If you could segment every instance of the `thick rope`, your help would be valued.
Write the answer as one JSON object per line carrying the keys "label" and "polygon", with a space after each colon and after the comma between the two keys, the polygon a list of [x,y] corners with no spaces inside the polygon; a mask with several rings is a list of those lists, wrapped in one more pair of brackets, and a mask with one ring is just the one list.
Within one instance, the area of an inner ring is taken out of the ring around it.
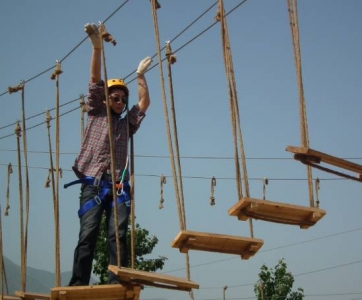
{"label": "thick rope", "polygon": [[[216,18],[221,24],[221,32],[223,53],[226,75],[228,83],[229,104],[232,126],[234,145],[234,155],[237,183],[237,189],[239,200],[243,197],[243,193],[240,169],[239,160],[239,151],[241,160],[243,175],[243,180],[246,197],[250,197],[248,177],[247,172],[246,161],[241,128],[237,95],[237,90],[236,85],[230,44],[224,6],[223,4],[223,0],[219,0],[218,11]],[[249,219],[250,235],[254,237],[252,219]]]}
{"label": "thick rope", "polygon": [[[174,96],[172,74],[172,70],[171,65],[176,62],[176,56],[172,52],[170,42],[166,42],[166,50],[165,54],[167,59],[168,73],[168,77],[170,100],[170,105],[173,129],[173,133],[174,139],[176,160],[177,164],[176,168],[177,170],[179,193],[180,205],[181,213],[183,217],[183,221],[186,230],[186,215],[185,211],[184,198],[182,178],[182,174],[180,158],[177,128],[176,113],[174,102]],[[186,267],[187,279],[189,280],[191,279],[190,268],[189,255],[190,254],[186,253]],[[194,299],[193,291],[191,290],[189,294],[191,299]]]}
{"label": "thick rope", "polygon": [[131,136],[130,141],[130,151],[131,163],[130,172],[131,172],[130,176],[131,198],[131,221],[130,219],[131,225],[131,268],[134,269],[135,267],[135,255],[136,257],[135,250],[135,236],[136,232],[135,227],[135,213],[136,209],[135,202],[135,178],[134,173],[135,169],[134,150],[134,141],[133,136]]}
{"label": "thick rope", "polygon": [[156,9],[157,9],[157,1],[151,0],[152,13],[154,26],[155,36],[155,40],[157,48],[158,64],[160,76],[160,81],[162,93],[162,97],[164,112],[165,123],[169,150],[171,163],[173,179],[176,201],[178,209],[178,214],[180,226],[180,230],[185,230],[186,226],[184,220],[184,216],[182,212],[181,202],[179,194],[179,188],[177,180],[177,176],[175,166],[175,162],[174,153],[171,134],[169,117],[168,114],[168,109],[165,90],[164,76],[163,73],[161,52],[158,24]]}
{"label": "thick rope", "polygon": [[[176,167],[171,134],[166,97],[162,63],[160,42],[158,24],[156,9],[160,7],[157,0],[151,0],[152,12],[157,50],[157,54],[159,63],[160,80],[162,89],[162,96],[164,112],[170,156],[173,175],[175,194],[177,203],[180,226],[181,230],[186,230],[186,221],[184,203],[182,181],[182,176],[180,160],[178,147],[177,130],[173,96],[172,79],[171,65],[175,60],[175,56],[168,52],[168,60],[169,80],[171,100],[171,108],[173,120],[173,127],[175,142],[177,164],[178,168],[178,172],[176,172]],[[186,267],[187,279],[190,280],[190,271],[189,254],[186,252]],[[191,299],[195,299],[191,290],[189,294]]]}
{"label": "thick rope", "polygon": [[170,99],[170,106],[172,123],[174,142],[175,147],[176,165],[178,180],[177,180],[179,188],[181,213],[183,217],[183,221],[186,228],[186,217],[184,201],[182,173],[179,150],[178,133],[177,128],[176,111],[174,101],[173,81],[172,78],[172,70],[171,65],[176,62],[176,56],[172,52],[170,42],[166,42],[166,50],[165,55],[167,59],[168,73],[168,79]]}
{"label": "thick rope", "polygon": [[59,104],[59,77],[62,72],[61,67],[61,63],[57,60],[55,70],[51,77],[52,80],[55,80],[56,88],[56,113],[55,134],[55,138],[56,148],[55,152],[56,158],[56,164],[55,168],[56,172],[55,191],[54,212],[55,234],[55,286],[61,286],[60,259],[60,241],[59,218],[59,185],[60,175],[59,171],[60,167],[60,124],[59,119],[60,121]]}
{"label": "thick rope", "polygon": [[[25,217],[25,221],[24,244],[24,264],[25,270],[27,267],[27,256],[28,228],[29,218],[30,200],[30,196],[29,173],[28,162],[27,147],[26,128],[25,119],[26,121],[25,112],[25,95],[24,93],[25,89],[25,85],[26,84],[22,83],[22,90],[21,88],[22,96],[21,94],[22,100],[22,121],[23,143],[23,147],[25,167],[25,192],[26,190],[25,199],[26,210]],[[25,275],[25,279],[24,280],[25,284],[24,288],[26,289],[26,273]]]}
{"label": "thick rope", "polygon": [[25,255],[24,248],[24,232],[23,209],[23,191],[21,163],[20,145],[21,129],[19,122],[20,121],[17,121],[15,129],[15,133],[17,138],[17,148],[18,170],[18,177],[19,199],[19,205],[20,227],[20,233],[21,267],[21,289],[24,293],[25,292],[26,284],[26,270],[24,256]]}
{"label": "thick rope", "polygon": [[[300,126],[301,139],[301,143],[302,147],[309,148],[309,142],[308,125],[306,111],[306,106],[305,102],[302,75],[301,58],[299,36],[298,18],[297,5],[297,0],[287,0],[287,3],[289,15],[291,32],[294,52],[294,56],[296,68],[296,74],[298,87],[299,97]],[[314,200],[312,170],[311,166],[307,166],[307,175],[308,181],[309,197],[310,207],[315,207]]]}
{"label": "thick rope", "polygon": [[[49,110],[46,110],[46,118],[48,141],[49,156],[50,164],[50,168],[48,174],[48,178],[47,183],[51,182],[52,188],[53,206],[53,210],[55,213],[56,209],[57,201],[55,184],[54,171],[55,171],[54,166],[52,154],[52,146],[51,141],[50,126],[51,128],[50,122],[52,119],[51,115]],[[57,252],[56,251],[55,254],[55,258],[57,254]]]}
{"label": "thick rope", "polygon": [[80,96],[80,100],[81,116],[81,134],[81,142],[83,141],[84,135],[85,124],[84,118],[85,120],[84,116],[87,111],[87,109],[85,103],[84,96],[82,93]]}
{"label": "thick rope", "polygon": [[7,188],[6,197],[6,201],[5,216],[7,216],[9,215],[10,203],[9,205],[10,197],[10,177],[13,172],[12,166],[10,162],[8,165],[7,172]]}
{"label": "thick rope", "polygon": [[[112,182],[115,183],[117,179],[116,177],[115,162],[115,156],[113,142],[113,133],[112,114],[108,99],[109,99],[108,86],[106,86],[105,91],[106,106],[107,110],[108,126],[108,134],[110,143],[111,169]],[[112,184],[113,207],[114,211],[114,224],[115,228],[118,228],[118,212],[117,196],[116,185]],[[116,237],[117,259],[117,265],[120,269],[121,265],[121,247],[119,239],[119,231],[115,229]],[[104,82],[107,83],[107,76],[106,61],[104,47],[103,39],[101,39],[102,63],[104,74]],[[99,27],[100,33],[107,32],[102,22]]]}

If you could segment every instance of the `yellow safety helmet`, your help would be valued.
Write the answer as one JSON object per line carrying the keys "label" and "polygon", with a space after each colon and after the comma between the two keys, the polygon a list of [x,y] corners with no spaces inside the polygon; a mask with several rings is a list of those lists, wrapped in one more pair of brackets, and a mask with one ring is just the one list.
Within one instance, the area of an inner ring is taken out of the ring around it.
{"label": "yellow safety helmet", "polygon": [[114,88],[117,87],[122,89],[125,91],[127,98],[129,95],[129,91],[127,86],[122,79],[109,79],[107,82],[108,89]]}

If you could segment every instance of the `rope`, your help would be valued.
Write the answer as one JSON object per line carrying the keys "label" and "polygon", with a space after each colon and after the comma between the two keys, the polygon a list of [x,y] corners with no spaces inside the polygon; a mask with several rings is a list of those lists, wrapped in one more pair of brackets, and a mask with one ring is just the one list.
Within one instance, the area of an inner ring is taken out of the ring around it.
{"label": "rope", "polygon": [[6,203],[5,216],[8,216],[9,214],[10,204],[9,206],[10,196],[10,176],[13,172],[12,166],[10,162],[8,165],[7,172],[7,186],[6,199]]}
{"label": "rope", "polygon": [[[173,126],[175,149],[176,147],[177,173],[176,170],[176,166],[172,141],[168,111],[165,90],[164,78],[163,74],[161,52],[158,24],[157,15],[157,0],[151,0],[152,12],[154,27],[157,50],[158,62],[162,92],[162,96],[167,135],[173,175],[174,187],[178,211],[180,226],[181,230],[186,230],[186,220],[184,204],[184,200],[182,180],[182,176],[178,143],[177,132],[176,118],[174,104],[171,64],[175,62],[176,58],[171,51],[170,43],[166,43],[166,57],[168,61],[168,73],[171,102],[171,107]],[[189,256],[188,251],[185,255],[186,259],[186,267],[187,279],[190,280],[190,269]],[[191,299],[195,299],[191,290],[189,294]]]}
{"label": "rope", "polygon": [[[299,36],[298,18],[297,5],[297,0],[287,0],[288,12],[289,12],[290,26],[292,38],[294,52],[294,56],[296,68],[296,74],[298,87],[299,99],[300,126],[301,139],[301,143],[302,147],[309,148],[309,141],[308,126],[304,93],[302,75],[301,58]],[[312,168],[308,164],[307,169],[307,175],[308,181],[309,197],[310,207],[314,207],[313,183],[312,180]]]}
{"label": "rope", "polygon": [[[27,252],[28,230],[29,211],[30,197],[29,174],[28,166],[27,143],[26,133],[25,114],[25,95],[24,93],[25,89],[25,85],[22,81],[21,85],[22,85],[21,91],[22,107],[22,124],[23,140],[22,138],[23,143],[23,147],[25,166],[25,187],[26,191],[25,198],[26,211],[25,216],[25,222],[24,245],[24,254],[23,258],[24,262],[24,267],[26,270],[27,264]],[[26,275],[25,273],[24,284],[24,292],[26,288]]]}
{"label": "rope", "polygon": [[84,116],[87,111],[87,109],[85,103],[84,96],[85,95],[81,94],[79,99],[80,99],[81,116],[81,141],[83,141],[84,135]]}
{"label": "rope", "polygon": [[175,148],[176,161],[177,165],[176,164],[177,176],[178,176],[177,180],[179,189],[180,197],[180,203],[181,213],[183,217],[184,227],[186,230],[186,218],[184,202],[183,185],[182,176],[182,172],[180,159],[177,126],[176,113],[174,101],[173,83],[172,76],[172,70],[171,65],[176,62],[176,56],[172,52],[170,42],[166,42],[166,48],[165,55],[167,59],[168,75],[169,90],[170,98],[170,106],[172,123],[173,133]]}
{"label": "rope", "polygon": [[[136,233],[135,226],[135,195],[135,179],[134,172],[135,168],[134,151],[134,141],[133,136],[131,136],[130,141],[130,148],[131,166],[130,170],[131,172],[130,176],[131,198],[131,268],[134,269],[135,267],[135,255],[136,257],[135,248],[135,231]],[[127,132],[129,132],[128,129]]]}
{"label": "rope", "polygon": [[[53,158],[52,153],[52,146],[51,142],[50,127],[51,127],[50,122],[52,119],[51,115],[49,110],[46,110],[46,121],[47,127],[48,143],[50,164],[50,168],[48,172],[48,177],[47,181],[48,185],[51,181],[52,187],[53,209],[54,213],[56,211],[57,201],[56,191],[54,175],[54,171],[57,171],[54,168]],[[55,257],[57,257],[57,252],[55,252]]]}
{"label": "rope", "polygon": [[23,292],[25,292],[26,282],[26,272],[24,256],[25,254],[24,249],[25,251],[24,244],[24,236],[23,203],[23,199],[22,176],[21,163],[20,146],[21,128],[19,123],[18,121],[15,128],[15,132],[17,139],[17,148],[18,170],[18,177],[19,199],[19,204],[20,226],[20,239],[21,261],[21,288]]}
{"label": "rope", "polygon": [[320,182],[319,178],[316,178],[315,182],[315,186],[316,202],[316,207],[319,208],[319,202],[320,204],[319,198]]}
{"label": "rope", "polygon": [[[51,77],[52,80],[55,80],[56,90],[56,112],[55,135],[56,148],[55,151],[56,160],[55,173],[56,171],[55,192],[53,193],[54,205],[54,212],[55,234],[55,286],[61,286],[60,263],[60,241],[59,218],[59,185],[60,175],[59,171],[60,151],[59,147],[60,143],[60,135],[59,112],[59,75],[62,74],[61,65],[60,61],[56,61],[56,66],[54,72]],[[53,167],[50,168],[53,170]]]}
{"label": "rope", "polygon": [[[108,133],[110,144],[111,168],[111,174],[112,182],[116,182],[115,167],[115,160],[114,147],[112,146],[113,142],[113,133],[112,114],[108,99],[109,99],[108,86],[106,86],[105,91],[106,106],[107,110],[108,126]],[[120,257],[121,251],[121,247],[119,239],[119,231],[115,229],[116,237],[117,259],[117,266],[121,268],[121,261]],[[107,74],[105,54],[104,47],[103,39],[101,39],[102,62],[104,74],[104,82],[108,83],[107,82]],[[112,184],[112,191],[114,212],[119,212],[118,211],[117,196],[116,188],[115,184]],[[118,228],[118,214],[114,213],[114,224],[115,228]],[[102,22],[99,29],[101,33],[106,31],[103,24]]]}
{"label": "rope", "polygon": [[164,204],[164,200],[163,193],[164,195],[163,187],[165,183],[166,185],[167,180],[165,176],[163,174],[160,178],[160,198],[159,209],[165,208],[164,207],[163,202]]}
{"label": "rope", "polygon": [[214,177],[212,177],[211,182],[211,188],[210,203],[211,206],[215,205],[214,190],[215,185],[216,187],[216,178]]}
{"label": "rope", "polygon": [[266,200],[266,187],[268,184],[268,178],[264,177],[263,180],[263,200]]}
{"label": "rope", "polygon": [[[224,6],[223,4],[223,0],[219,0],[218,11],[215,19],[221,23],[221,34],[223,51],[223,55],[228,86],[229,104],[232,126],[234,145],[234,156],[237,184],[237,191],[239,199],[243,198],[243,192],[239,160],[239,151],[240,153],[243,175],[243,180],[246,197],[250,197],[249,186],[246,164],[246,161],[241,129],[239,111],[235,78],[230,44]],[[252,221],[250,218],[249,223],[251,237],[254,237]]]}

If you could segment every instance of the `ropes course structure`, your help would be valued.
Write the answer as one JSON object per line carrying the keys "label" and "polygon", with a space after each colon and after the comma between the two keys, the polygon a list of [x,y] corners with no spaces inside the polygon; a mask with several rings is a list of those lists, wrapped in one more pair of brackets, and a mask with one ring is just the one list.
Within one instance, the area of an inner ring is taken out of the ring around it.
{"label": "ropes course structure", "polygon": [[[59,82],[62,71],[61,64],[87,37],[80,42],[74,49],[52,67],[26,81],[22,81],[18,86],[10,87],[1,96],[21,91],[22,119],[15,122],[15,130],[13,134],[2,136],[0,140],[15,135],[17,144],[21,261],[21,290],[15,292],[15,297],[6,296],[4,289],[6,277],[3,259],[2,225],[0,208],[0,269],[2,276],[3,299],[24,299],[28,300],[43,299],[49,300],[68,299],[131,299],[138,300],[143,286],[189,292],[190,299],[194,299],[193,289],[199,289],[199,284],[191,280],[189,251],[193,250],[236,255],[245,261],[252,257],[260,250],[264,243],[262,239],[254,238],[253,219],[282,224],[295,225],[305,230],[315,224],[327,213],[319,207],[318,193],[321,182],[317,179],[313,188],[312,167],[353,180],[362,181],[362,166],[310,149],[309,145],[308,128],[302,80],[296,0],[287,0],[294,49],[300,105],[301,147],[288,146],[286,150],[295,154],[294,158],[307,165],[307,176],[309,191],[310,207],[301,206],[266,200],[266,186],[269,180],[264,176],[263,183],[263,200],[251,197],[240,118],[235,75],[227,24],[227,15],[223,0],[217,0],[204,14],[218,4],[218,8],[215,21],[207,30],[220,23],[223,59],[227,83],[234,155],[235,179],[238,201],[227,211],[227,215],[235,217],[241,221],[248,221],[250,237],[187,230],[182,168],[179,145],[172,71],[172,66],[177,62],[176,53],[203,33],[198,35],[175,51],[171,49],[171,43],[198,20],[202,15],[193,22],[183,31],[173,39],[166,42],[163,48],[160,43],[157,12],[161,7],[157,0],[150,0],[157,53],[158,62],[152,68],[158,65],[164,117],[176,204],[180,231],[171,243],[171,247],[176,248],[185,255],[186,278],[135,270],[135,211],[136,207],[135,196],[135,159],[133,137],[128,137],[127,167],[130,166],[131,202],[131,216],[130,220],[131,234],[131,268],[121,267],[120,259],[122,250],[119,241],[119,232],[116,230],[117,252],[117,265],[109,265],[108,269],[119,277],[121,284],[114,285],[74,287],[62,286],[60,264],[60,242],[59,183],[62,176],[62,169],[60,165],[60,106],[60,89]],[[48,176],[44,187],[51,187],[53,201],[54,217],[55,283],[49,294],[28,292],[26,286],[29,212],[30,208],[30,195],[27,141],[26,133],[31,129],[42,124],[46,124],[49,160]],[[50,78],[55,81],[55,108],[45,110],[45,121],[32,127],[26,127],[25,104],[25,84],[54,68]],[[107,31],[104,24],[112,15],[99,25],[103,35],[101,50],[104,82],[107,82],[106,55],[103,42],[110,42],[115,46],[116,42],[112,35]],[[79,101],[79,106],[65,113],[80,109],[80,135],[83,140],[86,108],[85,97],[82,93],[78,98],[62,105],[70,104]],[[358,173],[355,177],[320,166],[321,161]],[[7,167],[6,215],[9,215],[10,183],[10,176],[13,172],[11,162]],[[51,110],[55,110],[55,164],[53,158],[51,132]],[[167,177],[163,175],[159,178],[161,192],[159,210],[164,207],[164,187]],[[170,101],[168,107],[163,66],[164,61],[167,65]],[[112,181],[116,182],[114,147],[110,147]],[[216,177],[211,177],[210,205],[215,206],[214,189],[216,185]],[[117,210],[117,194],[116,185],[112,184],[114,210]],[[23,177],[23,166],[25,171],[25,212],[24,214]],[[113,140],[112,122],[108,124],[109,140]],[[108,101],[106,101],[108,120],[112,113]],[[114,214],[114,225],[118,225],[118,215]],[[104,96],[108,99],[108,91],[106,87]],[[122,8],[129,0],[126,0],[118,9]],[[239,3],[234,9],[242,5],[245,0]],[[21,157],[23,151],[24,167]],[[21,150],[20,137],[23,142]]]}

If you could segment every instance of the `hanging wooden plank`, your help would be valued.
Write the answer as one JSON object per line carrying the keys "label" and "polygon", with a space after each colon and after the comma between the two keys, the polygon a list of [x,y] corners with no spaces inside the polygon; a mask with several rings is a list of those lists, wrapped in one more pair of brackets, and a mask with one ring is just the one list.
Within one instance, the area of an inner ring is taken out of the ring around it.
{"label": "hanging wooden plank", "polygon": [[6,295],[1,296],[0,294],[0,300],[21,300],[21,298],[19,297],[7,295]]}
{"label": "hanging wooden plank", "polygon": [[167,275],[143,271],[127,268],[120,268],[113,265],[109,265],[108,269],[114,273],[122,281],[135,283],[139,283],[145,285],[153,286],[161,288],[172,289],[177,290],[190,291],[193,289],[198,289],[199,285],[196,283],[183,278]]}
{"label": "hanging wooden plank", "polygon": [[229,216],[237,216],[239,220],[244,221],[248,220],[250,218],[272,222],[293,225],[298,225],[301,229],[306,229],[315,224],[326,214],[325,210],[319,209],[320,208],[307,207],[296,205],[257,199],[254,198],[244,197],[228,210]]}
{"label": "hanging wooden plank", "polygon": [[48,300],[50,299],[50,294],[38,293],[26,292],[18,291],[14,291],[14,295],[19,297],[24,300],[33,300],[38,299],[43,300],[41,299]]}
{"label": "hanging wooden plank", "polygon": [[116,300],[139,300],[141,285],[127,284],[113,284],[109,285],[103,285],[79,286],[55,287],[51,289],[51,300]]}
{"label": "hanging wooden plank", "polygon": [[186,253],[190,250],[195,250],[220,253],[240,255],[242,259],[248,259],[254,255],[263,245],[263,240],[229,235],[209,233],[181,230],[173,241],[171,246],[175,248],[179,248],[180,252]]}
{"label": "hanging wooden plank", "polygon": [[[313,167],[317,167],[321,163],[329,164],[335,167],[357,173],[355,177],[349,179],[354,179],[362,182],[362,166],[358,164],[330,155],[319,151],[314,150],[310,148],[290,146],[287,146],[286,151],[294,153],[294,159],[298,160],[302,162],[306,162]],[[329,169],[328,168],[324,168],[325,171],[348,178],[349,176],[340,173]]]}

